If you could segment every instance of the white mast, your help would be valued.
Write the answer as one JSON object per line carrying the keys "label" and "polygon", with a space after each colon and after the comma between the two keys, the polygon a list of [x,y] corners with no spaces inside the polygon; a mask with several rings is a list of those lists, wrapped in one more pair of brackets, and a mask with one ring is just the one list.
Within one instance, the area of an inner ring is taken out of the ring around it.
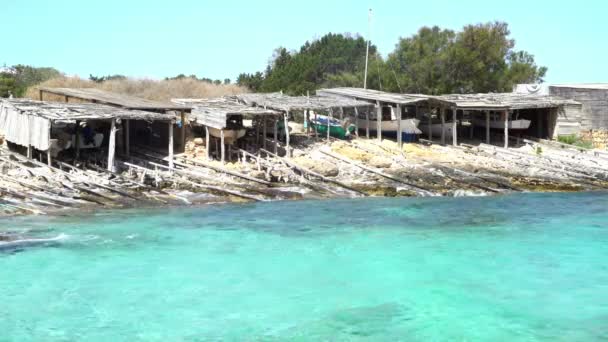
{"label": "white mast", "polygon": [[367,76],[368,70],[369,50],[371,38],[371,24],[372,14],[372,10],[370,7],[368,17],[368,32],[367,41],[366,56],[365,63],[364,84],[364,89],[367,89]]}

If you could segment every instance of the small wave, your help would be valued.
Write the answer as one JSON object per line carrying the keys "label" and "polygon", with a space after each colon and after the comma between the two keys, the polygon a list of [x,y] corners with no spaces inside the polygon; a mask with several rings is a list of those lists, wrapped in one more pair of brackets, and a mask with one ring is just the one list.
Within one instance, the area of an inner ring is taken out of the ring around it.
{"label": "small wave", "polygon": [[62,233],[54,237],[48,238],[26,238],[0,242],[0,250],[5,249],[41,245],[50,243],[63,241],[68,239],[69,235]]}

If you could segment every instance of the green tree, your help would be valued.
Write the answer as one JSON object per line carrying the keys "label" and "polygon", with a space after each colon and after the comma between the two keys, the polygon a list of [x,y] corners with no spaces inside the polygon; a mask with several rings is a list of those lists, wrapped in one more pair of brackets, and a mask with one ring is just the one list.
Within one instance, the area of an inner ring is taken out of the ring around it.
{"label": "green tree", "polygon": [[40,68],[24,65],[16,65],[10,68],[11,72],[0,73],[0,97],[8,97],[9,90],[15,97],[22,97],[25,93],[28,87],[32,86],[62,75],[62,73],[53,68]]}
{"label": "green tree", "polygon": [[[289,51],[285,48],[281,47],[275,50],[271,62],[263,75],[261,85],[256,84],[260,79],[248,74],[240,74],[237,84],[252,83],[257,88],[251,90],[270,92],[282,90],[290,94],[304,94],[308,91],[313,91],[327,82],[336,82],[341,79],[338,75],[345,74],[344,78],[348,78],[347,74],[351,74],[351,78],[363,73],[366,49],[366,42],[363,38],[356,36],[329,33],[318,40],[307,42],[297,51]],[[370,46],[370,55],[376,55],[376,47]]]}
{"label": "green tree", "polygon": [[401,38],[394,51],[389,56],[387,63],[389,71],[395,72],[402,87],[397,87],[393,84],[387,83],[392,91],[413,92],[431,94],[489,92],[510,92],[515,83],[542,82],[548,68],[537,66],[532,55],[524,51],[514,50],[515,42],[510,36],[508,25],[502,21],[482,24],[465,26],[461,32],[456,32],[435,27],[430,28],[426,27],[420,29],[417,34],[407,38]]}

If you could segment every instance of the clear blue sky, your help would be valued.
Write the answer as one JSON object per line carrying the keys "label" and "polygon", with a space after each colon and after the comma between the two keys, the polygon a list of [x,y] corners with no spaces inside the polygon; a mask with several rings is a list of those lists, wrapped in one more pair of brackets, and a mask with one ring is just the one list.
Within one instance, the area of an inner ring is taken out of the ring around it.
{"label": "clear blue sky", "polygon": [[276,47],[298,48],[307,40],[317,38],[328,32],[367,34],[367,9],[375,10],[371,38],[385,56],[392,51],[399,37],[412,35],[421,26],[437,25],[457,30],[466,24],[497,20],[508,21],[517,48],[535,54],[538,64],[549,67],[547,81],[551,83],[584,82],[608,82],[608,69],[605,62],[608,55],[608,25],[605,20],[608,10],[608,2],[582,0],[573,2],[518,0],[502,1],[499,5],[491,1],[392,1],[325,1],[309,0],[296,3],[285,1],[202,1],[188,0],[154,1],[106,0],[102,1],[62,0],[53,1],[33,0],[24,1],[0,0],[0,11],[3,30],[1,39],[0,64],[29,64],[37,66],[53,66],[70,75],[76,74],[85,77],[89,75],[123,74],[134,77],[160,78],[181,73],[216,79],[230,78],[234,80],[239,73],[263,70]]}

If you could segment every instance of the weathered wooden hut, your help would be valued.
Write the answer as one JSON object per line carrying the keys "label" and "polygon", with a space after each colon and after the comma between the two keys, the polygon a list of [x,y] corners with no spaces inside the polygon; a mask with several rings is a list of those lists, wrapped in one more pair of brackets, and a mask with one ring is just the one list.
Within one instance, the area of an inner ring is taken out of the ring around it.
{"label": "weathered wooden hut", "polygon": [[[414,94],[398,94],[366,89],[354,88],[335,88],[318,90],[317,94],[339,96],[369,101],[375,103],[379,116],[381,116],[381,107],[385,104],[389,104],[402,112],[401,106],[415,106],[415,115],[420,118],[422,114],[427,116],[427,124],[431,127],[433,113],[437,113],[440,123],[441,142],[445,143],[446,133],[450,132],[453,146],[458,144],[459,125],[468,127],[471,139],[476,126],[485,127],[485,140],[490,143],[491,116],[499,115],[501,119],[501,125],[504,135],[504,144],[508,147],[510,123],[514,118],[522,118],[530,121],[531,125],[520,133],[541,138],[546,137],[553,137],[559,111],[563,111],[565,106],[578,103],[573,101],[554,96],[527,94],[503,93],[473,94],[460,94],[437,96]],[[433,129],[429,126],[427,130],[429,140],[433,139]],[[450,115],[451,122],[446,123],[446,115]],[[379,129],[381,125],[380,119],[377,123]],[[486,120],[477,120],[482,117]],[[380,133],[377,138],[382,138]]]}
{"label": "weathered wooden hut", "polygon": [[608,84],[604,83],[596,84],[558,84],[549,86],[549,94],[576,101],[582,104],[582,111],[578,111],[577,108],[568,108],[566,114],[579,119],[580,125],[580,130],[608,130]]}
{"label": "weathered wooden hut", "polygon": [[[564,111],[565,106],[572,105],[577,105],[577,102],[554,96],[530,94],[504,93],[485,93],[483,94],[455,94],[438,96],[434,97],[457,110],[462,121],[468,122],[471,136],[473,135],[475,127],[485,127],[485,140],[489,144],[491,135],[489,130],[496,128],[493,124],[500,122],[499,128],[504,131],[504,146],[509,147],[509,134],[515,132],[519,135],[541,138],[554,138],[559,114]],[[515,128],[514,121],[527,122],[525,126]],[[500,116],[498,121],[490,118]]]}
{"label": "weathered wooden hut", "polygon": [[[28,158],[32,158],[34,149],[46,155],[47,163],[51,166],[53,149],[67,149],[72,150],[74,159],[79,159],[81,149],[92,147],[101,147],[102,142],[107,152],[107,168],[113,171],[116,152],[117,141],[116,137],[119,127],[123,132],[121,145],[125,154],[129,156],[131,143],[131,132],[134,127],[129,122],[152,123],[162,123],[169,136],[167,148],[170,166],[173,162],[173,126],[176,116],[152,112],[118,108],[100,104],[86,103],[54,103],[21,99],[2,100],[0,104],[0,131],[8,142],[26,148]],[[85,135],[80,126],[84,123],[95,124],[96,129],[90,132],[92,141],[84,141]],[[100,134],[102,141],[95,141]]]}
{"label": "weathered wooden hut", "polygon": [[258,107],[253,107],[245,105],[231,98],[217,98],[215,99],[173,99],[172,102],[191,107],[192,111],[188,118],[190,124],[204,126],[205,130],[207,157],[211,159],[211,137],[216,141],[216,147],[219,143],[221,159],[223,163],[226,158],[226,145],[230,154],[233,144],[245,135],[246,128],[243,123],[243,119],[260,119],[263,124],[263,129],[264,139],[261,140],[265,149],[267,144],[266,137],[267,121],[271,122],[274,129],[274,138],[273,143],[276,154],[278,136],[277,127],[277,122],[281,116],[281,112],[275,110]]}
{"label": "weathered wooden hut", "polygon": [[[440,105],[431,97],[419,94],[398,94],[369,89],[343,87],[317,90],[317,94],[323,96],[336,96],[365,101],[371,104],[375,109],[375,113],[365,112],[365,123],[366,137],[370,137],[370,130],[375,131],[378,139],[382,139],[383,133],[389,130],[395,130],[400,133],[396,134],[397,140],[400,145],[402,144],[403,133],[417,134],[422,133],[417,128],[421,116],[420,108],[429,108]],[[408,119],[416,119],[413,130],[405,124]],[[373,122],[370,128],[370,115]],[[394,125],[387,125],[386,122],[392,122]],[[429,117],[427,122],[431,123],[431,118]],[[430,116],[430,110],[426,114]]]}
{"label": "weathered wooden hut", "polygon": [[[190,112],[191,108],[187,106],[168,102],[156,101],[146,99],[128,95],[111,92],[93,88],[61,88],[39,87],[39,100],[42,101],[47,97],[54,101],[58,102],[62,101],[66,103],[71,101],[76,102],[86,102],[102,104],[125,109],[146,111],[166,114],[179,117],[174,128],[174,142],[176,151],[183,151],[185,147],[186,134],[185,129],[185,115]],[[163,142],[167,141],[169,137],[161,123],[153,123],[151,129],[161,133],[158,140]],[[141,128],[131,128],[132,130]]]}
{"label": "weathered wooden hut", "polygon": [[296,112],[303,113],[302,119],[307,130],[307,133],[311,133],[311,126],[312,116],[317,116],[320,112],[327,113],[327,139],[331,138],[329,125],[335,117],[342,121],[348,116],[355,115],[355,126],[357,123],[356,117],[358,114],[359,110],[367,111],[371,106],[368,102],[345,98],[338,97],[316,96],[290,96],[279,93],[259,93],[257,94],[244,94],[235,96],[239,101],[247,105],[260,108],[266,108],[281,111],[284,115],[284,119],[286,131],[286,136],[287,154],[290,155],[289,148],[289,137],[288,122],[290,115]]}

